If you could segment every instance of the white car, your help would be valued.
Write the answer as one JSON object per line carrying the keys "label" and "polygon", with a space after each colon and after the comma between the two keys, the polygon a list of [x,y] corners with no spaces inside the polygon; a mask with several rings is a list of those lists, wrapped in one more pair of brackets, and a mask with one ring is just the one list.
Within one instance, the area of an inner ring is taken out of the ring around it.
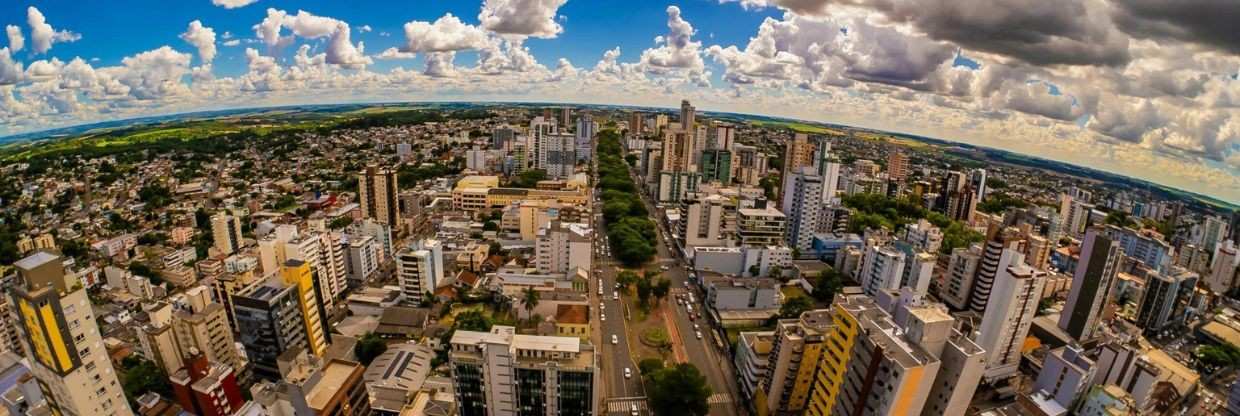
{"label": "white car", "polygon": [[599,304],[600,311],[606,310],[605,309],[605,303],[602,301],[600,301]]}
{"label": "white car", "polygon": [[636,404],[632,404],[631,407],[631,416],[639,416],[640,413]]}
{"label": "white car", "polygon": [[618,292],[619,291],[613,291],[612,299],[614,300],[618,300],[619,297]]}
{"label": "white car", "polygon": [[611,338],[611,341],[613,345],[617,345],[618,343],[618,336],[614,334],[613,334]]}
{"label": "white car", "polygon": [[700,331],[696,331],[695,334],[697,339],[702,339],[702,333]]}
{"label": "white car", "polygon": [[600,314],[600,321],[605,322],[606,318],[605,314]]}
{"label": "white car", "polygon": [[696,322],[693,326],[695,331],[700,331],[700,329],[699,324],[696,324]]}
{"label": "white car", "polygon": [[629,378],[631,378],[632,374],[631,369],[627,367],[625,368],[624,369],[624,375],[626,379]]}

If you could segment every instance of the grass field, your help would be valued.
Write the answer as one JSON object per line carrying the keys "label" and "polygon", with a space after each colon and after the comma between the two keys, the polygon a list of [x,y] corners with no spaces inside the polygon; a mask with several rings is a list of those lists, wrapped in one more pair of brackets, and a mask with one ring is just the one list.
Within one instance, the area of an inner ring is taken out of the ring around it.
{"label": "grass field", "polygon": [[798,132],[816,134],[843,134],[840,131],[820,126],[805,123],[784,121],[753,121],[752,124],[759,126],[773,128],[786,128]]}

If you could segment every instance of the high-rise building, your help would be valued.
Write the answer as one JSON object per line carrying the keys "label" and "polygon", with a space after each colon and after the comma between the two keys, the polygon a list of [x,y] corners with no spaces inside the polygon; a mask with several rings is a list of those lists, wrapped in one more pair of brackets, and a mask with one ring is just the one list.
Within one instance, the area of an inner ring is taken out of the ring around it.
{"label": "high-rise building", "polygon": [[573,109],[570,107],[563,107],[559,109],[560,113],[558,119],[558,124],[561,129],[566,129],[572,125],[572,117]]}
{"label": "high-rise building", "polygon": [[568,134],[553,133],[540,135],[540,140],[538,157],[539,165],[548,177],[561,179],[572,175],[577,161],[575,136]]}
{"label": "high-rise building", "polygon": [[827,338],[827,333],[832,323],[831,312],[827,310],[804,311],[798,319],[782,319],[776,325],[774,342],[768,358],[766,377],[759,383],[758,390],[755,395],[755,404],[760,415],[773,414],[786,414],[802,411],[808,402],[813,384],[815,369]]}
{"label": "high-rise building", "polygon": [[969,174],[969,183],[975,191],[976,197],[976,201],[980,202],[984,200],[988,192],[986,181],[987,179],[987,170],[980,168],[972,170]]}
{"label": "high-rise building", "polygon": [[707,195],[695,193],[686,196],[680,203],[679,212],[681,217],[678,236],[681,240],[679,245],[690,251],[692,247],[724,246],[730,239],[727,234],[735,233],[735,206],[726,197],[717,194]]}
{"label": "high-rise building", "polygon": [[1240,267],[1240,255],[1237,254],[1240,249],[1233,241],[1229,240],[1217,245],[1214,252],[1210,269],[1210,276],[1207,283],[1212,291],[1219,294],[1227,294],[1236,284],[1236,277]]}
{"label": "high-rise building", "polygon": [[449,358],[458,414],[462,416],[573,415],[595,415],[595,401],[599,396],[594,379],[598,362],[593,346],[574,337],[518,335],[514,327],[496,325],[488,332],[456,331],[450,341]]}
{"label": "high-rise building", "polygon": [[785,183],[780,186],[780,201],[783,200],[783,190],[787,188],[787,183],[790,179],[793,173],[798,171],[801,167],[808,167],[815,166],[814,159],[814,151],[815,147],[806,134],[802,133],[796,133],[793,138],[785,143],[785,153],[783,169],[781,177]]}
{"label": "high-rise building", "polygon": [[1046,272],[1031,268],[1023,262],[1023,255],[1012,250],[1004,250],[1005,254],[1012,253],[1013,261],[996,277],[991,294],[991,301],[987,304],[975,342],[987,352],[985,379],[990,384],[1017,374],[1021,356],[1021,351],[1038,308],[1046,278]]}
{"label": "high-rise building", "polygon": [[575,132],[575,156],[577,161],[586,161],[591,160],[593,151],[593,139],[596,133],[596,124],[590,114],[582,114],[577,119]]}
{"label": "high-rise building", "polygon": [[688,100],[682,100],[680,111],[680,121],[681,129],[692,134],[696,131],[695,125],[695,109]]}
{"label": "high-rise building", "polygon": [[316,281],[314,286],[327,309],[333,311],[337,299],[342,298],[347,286],[347,272],[345,264],[345,251],[340,233],[314,232],[300,233],[295,225],[279,225],[275,230],[259,241],[260,259],[265,273],[271,273],[282,269],[285,262],[291,259],[299,260],[308,263]]}
{"label": "high-rise building", "polygon": [[741,391],[744,400],[751,405],[760,380],[765,378],[770,355],[775,337],[773,331],[760,331],[756,332],[741,332],[738,337],[737,350],[734,359],[734,363],[737,370],[737,376]]}
{"label": "high-rise building", "polygon": [[733,159],[732,166],[734,171],[732,175],[735,181],[743,185],[753,186],[757,186],[762,178],[767,175],[767,159],[765,154],[760,151],[756,147],[739,144],[733,144]]}
{"label": "high-rise building", "polygon": [[908,174],[909,166],[908,167],[909,160],[908,156],[902,151],[894,150],[888,154],[887,168],[888,176],[891,179],[898,181],[902,181],[906,179]]}
{"label": "high-rise building", "polygon": [[224,212],[221,212],[211,217],[211,225],[215,249],[222,255],[226,256],[235,253],[241,248],[242,240],[241,224],[239,218]]}
{"label": "high-rise building", "polygon": [[939,286],[938,291],[938,297],[945,303],[957,310],[964,310],[969,308],[970,296],[974,279],[977,275],[983,252],[980,244],[975,244],[967,248],[957,248],[953,250],[948,264],[946,276],[946,284]]}
{"label": "high-rise building", "polygon": [[317,298],[308,264],[298,260],[289,260],[279,274],[273,274],[266,281],[247,287],[233,296],[233,300],[240,342],[245,347],[247,356],[256,375],[273,380],[282,378],[278,360],[282,355],[306,351],[319,356],[326,350],[330,334],[325,326],[321,304],[315,305]]}
{"label": "high-rise building", "polygon": [[920,250],[933,253],[937,253],[942,246],[943,238],[942,231],[925,219],[921,219],[916,223],[906,225],[903,232],[902,239]]}
{"label": "high-rise building", "polygon": [[244,401],[237,381],[236,372],[231,366],[212,362],[201,352],[193,351],[185,358],[185,366],[169,375],[176,401],[184,409],[198,416],[230,416],[240,409]]}
{"label": "high-rise building", "polygon": [[839,394],[829,415],[835,416],[889,416],[921,414],[934,384],[934,380],[940,369],[941,361],[926,348],[942,348],[950,333],[952,319],[945,311],[925,310],[909,317],[911,322],[905,326],[898,325],[889,314],[883,313],[862,315],[858,321],[857,335],[851,349]]}
{"label": "high-rise building", "polygon": [[871,296],[853,296],[837,296],[830,313],[832,322],[825,337],[826,341],[819,359],[815,364],[815,371],[811,397],[807,404],[805,414],[812,416],[828,416],[842,393],[848,364],[854,344],[859,333],[860,319],[864,316],[884,313]]}
{"label": "high-rise building", "polygon": [[1173,265],[1166,274],[1151,270],[1146,274],[1145,285],[1138,309],[1134,320],[1137,327],[1142,328],[1146,334],[1153,334],[1157,333],[1170,325],[1185,323],[1199,277],[1196,273]]}
{"label": "high-rise building", "polygon": [[358,178],[358,196],[363,218],[372,218],[380,223],[388,225],[395,229],[401,229],[403,225],[403,218],[400,213],[398,197],[399,189],[396,170],[387,168],[383,168],[373,165],[365,168]]}
{"label": "high-rise building", "polygon": [[715,182],[726,185],[731,184],[732,163],[733,157],[730,150],[712,149],[702,151],[699,165],[701,172],[702,180],[708,182]]}
{"label": "high-rise building", "polygon": [[492,132],[491,143],[491,149],[507,151],[511,150],[516,138],[516,131],[512,128],[508,126],[496,127]]}
{"label": "high-rise building", "polygon": [[211,299],[210,290],[204,286],[198,286],[185,291],[172,299],[172,324],[181,356],[189,355],[191,349],[199,351],[212,363],[227,365],[236,371],[241,371],[242,363],[236,352],[232,330],[228,320],[228,314],[224,305]]}
{"label": "high-rise building", "polygon": [[1230,233],[1228,229],[1229,223],[1227,219],[1217,216],[1206,216],[1204,220],[1198,227],[1199,238],[1195,241],[1207,252],[1213,253],[1217,245],[1225,241]]}
{"label": "high-rise building", "polygon": [[403,249],[397,253],[396,260],[398,280],[405,298],[405,302],[409,304],[420,304],[427,293],[432,293],[444,279],[443,249],[441,243],[437,240],[420,240]]}
{"label": "high-rise building", "polygon": [[1071,344],[1055,349],[1046,354],[1043,365],[1034,385],[1033,394],[1040,395],[1055,402],[1060,409],[1071,409],[1088,391],[1093,382],[1095,369],[1094,361],[1085,356],[1083,351],[1078,345]]}
{"label": "high-rise building", "polygon": [[812,247],[813,237],[818,229],[818,223],[821,218],[822,198],[821,193],[823,189],[822,177],[815,175],[813,169],[808,167],[804,167],[793,172],[793,176],[784,181],[783,201],[781,208],[785,215],[786,221],[786,232],[784,241],[786,245],[798,250],[803,253],[808,253]]}
{"label": "high-rise building", "polygon": [[573,223],[564,223],[556,219],[540,229],[535,241],[535,264],[539,273],[549,274],[554,273],[570,274],[579,268],[587,271],[591,270],[591,260],[593,255],[592,238],[592,232],[585,224]]}
{"label": "high-rise building", "polygon": [[102,415],[133,416],[103,344],[91,304],[82,285],[66,272],[63,257],[45,250],[38,250],[13,264],[19,275],[10,292],[31,373],[38,382],[52,415]]}
{"label": "high-rise building", "polygon": [[967,223],[971,223],[975,214],[977,205],[980,200],[976,191],[971,184],[967,184],[959,190],[951,193],[948,197],[948,203],[945,215],[951,219]]}
{"label": "high-rise building", "polygon": [[891,289],[898,289],[907,259],[905,253],[890,245],[872,245],[867,247],[863,258],[859,276],[862,291],[869,296],[877,296],[879,291]]}
{"label": "high-rise building", "polygon": [[741,208],[737,210],[738,216],[738,234],[741,245],[750,246],[768,246],[781,244],[785,232],[786,216],[778,210],[768,206],[764,208]]}
{"label": "high-rise building", "polygon": [[1173,249],[1171,245],[1163,240],[1162,236],[1155,231],[1147,229],[1139,230],[1107,224],[1104,231],[1108,238],[1118,243],[1123,250],[1124,255],[1139,261],[1149,268],[1165,273],[1173,263]]}
{"label": "high-rise building", "polygon": [[1119,245],[1097,229],[1091,229],[1087,234],[1082,244],[1080,257],[1075,270],[1070,293],[1059,321],[1059,327],[1078,341],[1084,341],[1092,339],[1109,299],[1123,252]]}
{"label": "high-rise building", "polygon": [[1011,256],[1020,254],[1023,262],[1023,251],[1020,247],[1023,242],[1019,231],[1012,227],[1003,228],[997,225],[992,225],[988,230],[983,252],[970,288],[970,310],[980,313],[986,310],[988,302],[992,299],[991,290],[997,274],[1012,263]]}
{"label": "high-rise building", "polygon": [[645,130],[645,113],[634,111],[630,113],[628,128],[630,135],[641,136]]}
{"label": "high-rise building", "polygon": [[1061,222],[1061,230],[1065,236],[1079,237],[1083,234],[1088,223],[1089,214],[1093,210],[1094,206],[1066,194],[1060,194],[1060,202],[1059,215]]}

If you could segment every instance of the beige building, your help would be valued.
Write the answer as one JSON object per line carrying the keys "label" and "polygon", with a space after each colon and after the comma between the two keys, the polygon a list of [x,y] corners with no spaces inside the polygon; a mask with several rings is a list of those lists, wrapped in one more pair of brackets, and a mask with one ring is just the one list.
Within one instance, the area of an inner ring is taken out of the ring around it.
{"label": "beige building", "polygon": [[211,226],[213,235],[214,247],[219,255],[229,255],[237,252],[242,245],[242,235],[240,221],[237,217],[221,211],[211,218]]}
{"label": "beige building", "polygon": [[373,165],[368,167],[359,176],[358,192],[359,204],[362,210],[363,218],[374,218],[377,222],[391,226],[394,231],[402,229],[403,219],[399,211],[398,197],[399,191],[396,171],[392,169],[382,168]]}

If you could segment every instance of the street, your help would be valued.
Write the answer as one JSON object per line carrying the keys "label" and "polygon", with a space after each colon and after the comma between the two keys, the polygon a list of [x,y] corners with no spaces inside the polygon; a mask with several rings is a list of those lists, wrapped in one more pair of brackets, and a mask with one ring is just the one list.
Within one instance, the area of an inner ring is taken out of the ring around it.
{"label": "street", "polygon": [[[737,415],[739,409],[744,407],[734,401],[738,397],[735,374],[729,354],[715,343],[715,331],[701,315],[694,322],[685,308],[674,300],[691,290],[694,294],[694,309],[701,314],[703,294],[694,283],[689,285],[688,266],[674,250],[675,246],[660,219],[659,212],[646,194],[638,192],[656,224],[657,256],[646,266],[659,269],[666,265],[668,270],[662,271],[662,276],[669,279],[673,289],[660,310],[667,312],[675,327],[670,336],[674,349],[680,350],[707,380],[712,392],[708,400],[711,415]],[[595,258],[590,293],[592,306],[602,304],[602,308],[595,307],[595,336],[601,352],[600,364],[605,395],[602,415],[629,415],[634,405],[642,415],[648,414],[644,391],[634,357],[629,347],[628,315],[623,309],[623,302],[612,299],[616,283],[618,263],[611,257],[601,213],[601,203],[596,201],[593,220],[595,233]],[[625,378],[625,368],[629,369],[631,376]],[[639,178],[633,177],[635,183],[641,183]],[[696,334],[701,331],[701,340]],[[602,282],[601,293],[598,285]],[[613,344],[613,334],[617,343]]]}

